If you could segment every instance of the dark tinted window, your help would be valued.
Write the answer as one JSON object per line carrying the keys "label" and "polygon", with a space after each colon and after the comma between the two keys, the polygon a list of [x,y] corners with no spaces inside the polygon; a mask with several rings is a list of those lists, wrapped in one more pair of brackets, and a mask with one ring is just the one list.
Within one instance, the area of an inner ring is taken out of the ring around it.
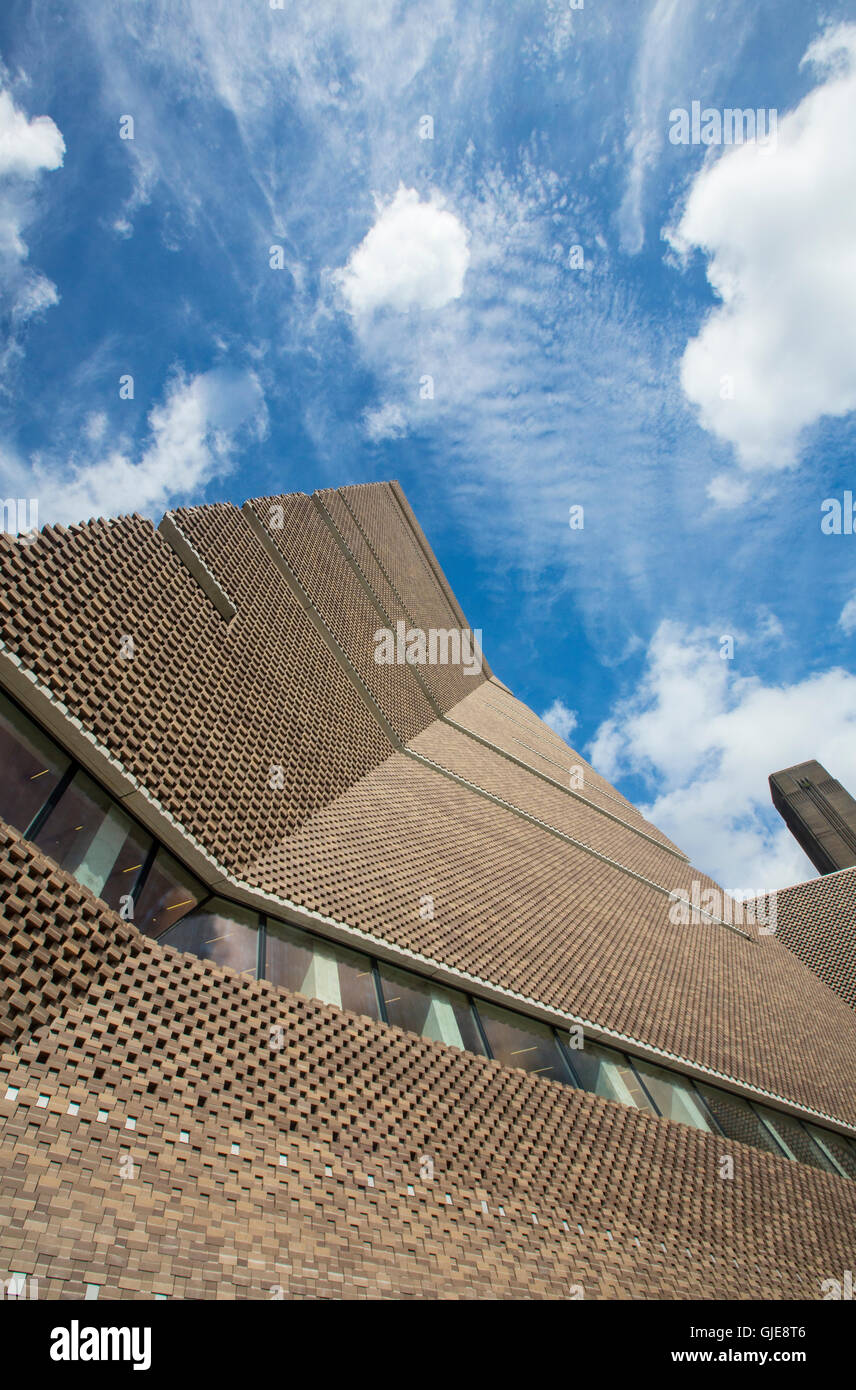
{"label": "dark tinted window", "polygon": [[211,900],[202,907],[191,911],[161,937],[162,942],[177,949],[191,952],[201,958],[255,977],[257,972],[258,928],[258,914],[222,900]]}
{"label": "dark tinted window", "polygon": [[494,1058],[505,1065],[521,1068],[548,1078],[565,1082],[570,1079],[561,1058],[553,1031],[549,1026],[486,1003],[479,1002],[478,1013]]}
{"label": "dark tinted window", "polygon": [[69,765],[69,758],[44,735],[4,696],[0,696],[0,765],[2,772],[0,779],[0,817],[24,833],[45,803]]}
{"label": "dark tinted window", "polygon": [[712,1114],[727,1136],[737,1141],[750,1144],[781,1156],[783,1150],[762,1124],[758,1116],[746,1100],[731,1093],[697,1082],[697,1086]]}
{"label": "dark tinted window", "polygon": [[829,1172],[836,1172],[835,1166],[814,1142],[796,1118],[765,1107],[757,1106],[758,1111],[783,1142],[790,1156],[799,1161]]}
{"label": "dark tinted window", "polygon": [[483,1052],[478,1032],[466,995],[434,984],[410,973],[382,964],[380,970],[382,989],[389,1022],[432,1039],[473,1052]]}
{"label": "dark tinted window", "polygon": [[856,1179],[856,1151],[843,1136],[826,1130],[821,1130],[810,1124],[805,1125],[814,1140],[829,1153],[841,1169],[851,1178]]}
{"label": "dark tinted window", "polygon": [[282,924],[268,921],[265,977],[275,984],[344,1009],[378,1018],[379,1009],[371,962],[368,957]]}
{"label": "dark tinted window", "polygon": [[160,848],[142,886],[135,905],[134,920],[139,929],[149,936],[157,937],[194,909],[207,894],[207,890],[174,859]]}
{"label": "dark tinted window", "polygon": [[77,880],[116,910],[120,910],[122,897],[129,898],[152,842],[150,837],[85,773],[78,771],[55,806],[51,810],[35,837],[35,843],[62,868],[74,875]]}

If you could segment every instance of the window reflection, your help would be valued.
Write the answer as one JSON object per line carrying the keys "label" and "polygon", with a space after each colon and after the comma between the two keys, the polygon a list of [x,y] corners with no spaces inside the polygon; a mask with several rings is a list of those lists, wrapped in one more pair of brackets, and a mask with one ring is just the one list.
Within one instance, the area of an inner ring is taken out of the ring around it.
{"label": "window reflection", "polygon": [[766,1128],[749,1103],[741,1097],[698,1081],[697,1086],[712,1114],[727,1136],[781,1156],[782,1148],[771,1133]]}
{"label": "window reflection", "polygon": [[785,1148],[789,1157],[829,1172],[836,1172],[834,1163],[815,1145],[810,1136],[795,1117],[757,1105],[757,1110],[765,1122],[775,1133]]}
{"label": "window reflection", "polygon": [[120,910],[122,897],[130,897],[152,842],[150,837],[85,773],[78,771],[57,803],[50,811],[34,838],[35,844],[61,867],[74,875],[77,880],[116,910]]}
{"label": "window reflection", "polygon": [[805,1127],[811,1135],[814,1141],[832,1158],[841,1170],[849,1177],[856,1179],[856,1148],[842,1136],[833,1132],[819,1129],[807,1122]]}
{"label": "window reflection", "polygon": [[139,929],[148,936],[157,937],[191,911],[207,894],[207,890],[175,860],[160,848],[143,883],[135,905],[134,920]]}
{"label": "window reflection", "polygon": [[604,1097],[654,1113],[652,1104],[626,1058],[618,1051],[586,1040],[583,1048],[574,1050],[570,1052],[572,1067],[582,1087]]}
{"label": "window reflection", "polygon": [[688,1079],[643,1060],[634,1059],[634,1067],[655,1104],[663,1117],[710,1132],[712,1126]]}
{"label": "window reflection", "polygon": [[216,899],[206,903],[200,908],[191,911],[161,936],[161,941],[180,950],[189,951],[201,958],[255,977],[257,972],[258,932],[258,914],[222,900]]}
{"label": "window reflection", "polygon": [[381,985],[388,1019],[390,1023],[434,1040],[472,1052],[483,1053],[478,1031],[469,1002],[464,994],[434,984],[430,981],[381,963],[380,969]]}
{"label": "window reflection", "polygon": [[553,1031],[549,1026],[488,1004],[479,1002],[478,1013],[494,1058],[505,1065],[521,1068],[553,1080],[566,1082],[570,1079],[563,1063]]}
{"label": "window reflection", "polygon": [[[0,787],[0,817],[31,837],[41,850],[118,912],[134,897],[133,921],[145,934],[251,977],[258,973],[258,914],[221,899],[207,899],[207,889],[160,847],[152,859],[154,841],[99,785],[79,768],[71,778],[72,761],[9,700],[0,693],[0,753],[4,774]],[[572,1048],[570,1036],[561,1031],[565,1054],[550,1026],[488,1003],[479,1003],[477,1012],[495,1060],[554,1080],[573,1082],[603,1097],[714,1133],[717,1125],[728,1137],[830,1172],[856,1178],[856,1141],[706,1084],[641,1059],[632,1061],[617,1049],[587,1041],[583,1049]],[[267,922],[265,977],[277,986],[377,1019],[380,1013],[372,962],[367,956],[282,923]],[[389,965],[380,965],[379,976],[389,1022],[445,1044],[483,1055],[484,1048],[473,1008],[465,994]]]}
{"label": "window reflection", "polygon": [[0,786],[0,817],[22,832],[26,832],[69,766],[71,760],[4,696],[0,695],[0,767],[4,768]]}
{"label": "window reflection", "polygon": [[266,947],[266,978],[275,984],[311,998],[377,1019],[380,1014],[370,958],[279,923],[268,923]]}

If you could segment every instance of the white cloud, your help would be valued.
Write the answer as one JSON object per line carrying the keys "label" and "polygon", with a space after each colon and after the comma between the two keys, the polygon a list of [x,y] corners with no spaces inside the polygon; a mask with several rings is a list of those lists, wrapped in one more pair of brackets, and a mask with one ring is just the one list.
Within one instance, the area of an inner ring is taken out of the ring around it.
{"label": "white cloud", "polygon": [[47,116],[38,116],[30,119],[14,105],[10,92],[2,91],[0,95],[0,176],[13,175],[32,180],[41,169],[53,170],[62,166],[65,147],[63,137],[52,119]]}
{"label": "white cloud", "polygon": [[[248,435],[261,440],[267,432],[267,415],[260,383],[253,372],[218,368],[189,378],[178,372],[168,386],[164,402],[152,408],[148,417],[150,440],[135,461],[130,450],[121,442],[107,454],[73,462],[70,470],[36,457],[29,468],[7,457],[4,462],[3,495],[36,496],[39,506],[39,522],[73,523],[99,516],[113,516],[130,513],[157,514],[177,499],[193,496],[214,477],[230,472],[240,440]],[[99,443],[104,432],[99,418],[89,415],[83,433],[90,443]]]}
{"label": "white cloud", "polygon": [[338,280],[351,313],[358,318],[370,315],[377,309],[388,308],[402,312],[414,307],[435,311],[463,294],[464,279],[469,263],[468,233],[456,216],[434,200],[422,202],[416,190],[400,185],[392,201],[378,210],[377,220],[360,245],[351,255],[345,268],[338,272]]}
{"label": "white cloud", "polygon": [[660,789],[644,813],[676,841],[700,869],[709,872],[729,889],[774,888],[815,876],[815,871],[772,807],[768,784],[769,773],[815,757],[844,785],[856,789],[856,675],[836,668],[789,685],[765,685],[759,678],[739,675],[740,644],[734,663],[719,658],[718,634],[663,622],[651,641],[645,674],[635,695],[618,704],[598,731],[589,750],[593,765],[612,779],[633,772],[650,780]]}
{"label": "white cloud", "polygon": [[744,505],[750,497],[750,488],[747,481],[733,474],[722,473],[717,475],[709,482],[706,491],[711,500],[719,506],[725,508],[734,508]]}
{"label": "white cloud", "polygon": [[644,243],[643,193],[646,175],[658,160],[663,143],[663,94],[675,64],[676,54],[687,41],[687,29],[694,7],[693,0],[656,0],[645,23],[633,82],[634,102],[626,144],[630,159],[625,190],[618,217],[622,249],[629,254],[638,254]]}
{"label": "white cloud", "polygon": [[551,706],[541,714],[540,718],[564,740],[568,741],[572,732],[576,728],[578,721],[577,713],[568,708],[560,698],[556,698]]}
{"label": "white cloud", "polygon": [[856,593],[846,602],[839,617],[838,622],[846,635],[853,635],[856,631]]}
{"label": "white cloud", "polygon": [[[693,183],[679,223],[666,237],[682,256],[699,247],[708,255],[707,277],[722,301],[686,348],[680,371],[685,394],[698,406],[703,426],[734,446],[742,466],[782,468],[797,458],[801,432],[824,415],[839,416],[856,409],[856,142],[850,136],[856,122],[856,25],[840,25],[812,44],[803,59],[826,77],[794,110],[779,119],[777,140],[766,149],[752,143],[734,147],[704,167]],[[721,483],[719,490],[727,504],[728,491]]]}
{"label": "white cloud", "polygon": [[[28,117],[16,107],[9,91],[0,91],[0,294],[15,327],[59,301],[56,287],[45,277],[27,268],[26,263],[28,252],[22,233],[33,214],[32,203],[34,185],[41,172],[55,170],[62,166],[65,147],[62,134],[49,116]],[[17,349],[14,333],[0,360],[2,366]]]}
{"label": "white cloud", "polygon": [[366,410],[363,417],[366,433],[371,440],[376,443],[388,439],[399,438],[407,433],[407,423],[404,413],[399,405],[388,402],[373,410]]}

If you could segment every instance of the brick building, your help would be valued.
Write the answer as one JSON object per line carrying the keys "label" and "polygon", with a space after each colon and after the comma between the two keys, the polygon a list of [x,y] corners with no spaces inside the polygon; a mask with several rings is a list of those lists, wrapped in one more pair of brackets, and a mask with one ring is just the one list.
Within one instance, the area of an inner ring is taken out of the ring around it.
{"label": "brick building", "polygon": [[461,639],[470,629],[401,490],[394,482],[177,510],[156,529],[140,516],[46,529],[28,545],[0,539],[0,748],[7,771],[0,796],[0,1278],[38,1280],[41,1298],[506,1297],[819,1299],[823,1282],[853,1268],[856,1197],[856,1019],[849,994],[735,905],[678,848],[507,689]]}

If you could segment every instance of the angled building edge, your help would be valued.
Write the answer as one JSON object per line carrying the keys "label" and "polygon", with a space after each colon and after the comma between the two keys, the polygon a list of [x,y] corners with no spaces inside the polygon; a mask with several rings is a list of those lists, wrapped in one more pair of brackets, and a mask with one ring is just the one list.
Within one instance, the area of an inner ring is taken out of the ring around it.
{"label": "angled building edge", "polygon": [[[0,686],[67,756],[54,790],[26,826],[0,807],[0,1271],[38,1277],[41,1298],[116,1298],[343,1297],[567,1297],[571,1285],[593,1298],[818,1298],[823,1281],[852,1266],[856,1184],[845,1172],[856,1133],[856,1018],[836,973],[742,920],[722,893],[688,926],[675,925],[670,909],[719,888],[490,673],[375,661],[376,630],[467,628],[465,618],[398,484],[374,484],[171,512],[160,532],[139,516],[46,530],[27,548],[0,542]],[[825,1167],[789,1159],[772,1139],[763,1148],[568,1084],[514,1052],[455,1046],[390,1023],[379,973],[389,968],[477,999],[476,1020],[509,1008],[532,1030],[581,1026],[587,1043],[624,1048],[639,1070],[661,1063],[688,1087],[707,1086],[798,1134]],[[139,914],[146,877],[167,853],[257,926],[259,956],[243,971],[170,944],[196,906],[153,939]],[[299,991],[273,982],[264,952],[279,940],[276,920],[311,932],[320,961],[344,947],[365,953],[379,991],[375,1013],[327,1003],[320,966]],[[132,893],[114,901],[93,868],[129,816],[147,844]],[[110,806],[84,859],[50,825],[83,778]],[[834,909],[853,921],[847,893]]]}

